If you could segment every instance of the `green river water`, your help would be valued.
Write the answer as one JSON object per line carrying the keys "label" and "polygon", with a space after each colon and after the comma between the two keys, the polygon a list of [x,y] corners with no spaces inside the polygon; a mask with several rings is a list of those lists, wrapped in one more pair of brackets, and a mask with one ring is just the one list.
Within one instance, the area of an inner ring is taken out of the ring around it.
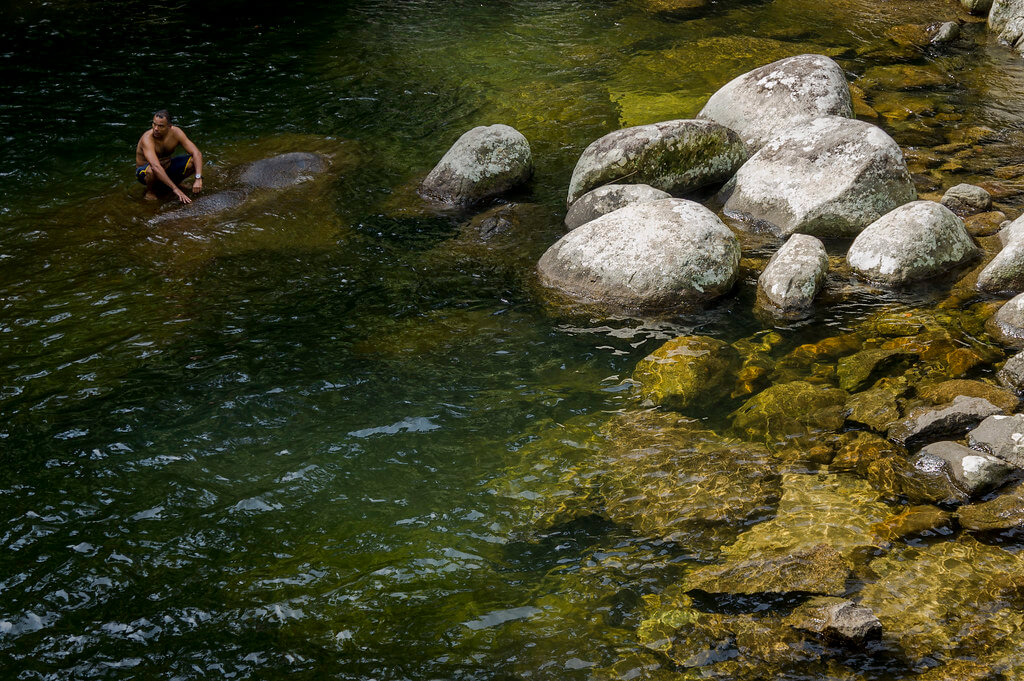
{"label": "green river water", "polygon": [[[779,324],[752,313],[756,267],[779,243],[744,234],[745,273],[735,291],[705,311],[650,319],[567,312],[546,303],[535,282],[535,261],[562,234],[568,176],[585,145],[615,128],[695,115],[710,94],[739,73],[786,56],[818,51],[836,58],[908,156],[922,195],[1024,163],[1024,63],[949,0],[711,2],[702,8],[666,12],[643,0],[485,2],[420,0],[259,3],[14,0],[0,9],[0,130],[5,162],[0,174],[0,671],[9,679],[615,679],[656,678],[903,679],[950,669],[948,678],[1001,678],[963,672],[974,661],[995,675],[1024,667],[999,641],[1021,641],[1020,608],[969,595],[953,605],[997,623],[947,641],[886,639],[871,649],[773,659],[732,628],[725,638],[691,629],[695,656],[667,653],[649,634],[657,620],[690,637],[685,618],[755,612],[786,615],[801,599],[751,603],[712,599],[662,613],[683,575],[718,558],[742,528],[777,521],[808,481],[840,479],[862,515],[880,523],[906,502],[878,499],[859,479],[762,462],[789,495],[718,533],[723,519],[681,525],[671,537],[647,517],[678,508],[622,511],[677,468],[619,472],[614,463],[586,458],[600,440],[620,441],[608,419],[640,409],[629,379],[637,362],[673,337],[691,333],[756,344],[772,329],[773,360],[802,344],[849,332],[880,310],[913,318],[941,306],[956,320],[991,299],[950,295],[951,281],[899,294],[866,289],[840,272],[830,280],[831,297],[806,321]],[[167,107],[205,153],[207,193],[226,187],[241,164],[290,150],[329,156],[331,171],[296,188],[257,195],[243,208],[210,220],[148,222],[172,206],[144,202],[132,175],[134,147],[155,109]],[[464,130],[497,121],[517,127],[531,142],[537,171],[530,185],[508,198],[526,207],[515,232],[483,245],[466,235],[466,215],[430,214],[415,197],[415,185]],[[881,547],[850,593],[911,566],[892,597],[904,602],[917,632],[950,617],[931,578],[968,592],[976,569],[1012,574],[1021,540],[1013,533],[975,538],[952,530]],[[891,28],[960,17],[962,39],[941,49],[900,45]],[[599,494],[622,512],[567,512],[579,477],[612,475]],[[996,200],[1010,218],[1019,215],[1024,187],[1006,170]],[[989,379],[1003,352],[975,329],[970,337],[995,354],[968,376]],[[722,427],[739,398],[696,415],[709,430]],[[935,554],[950,572],[914,579],[917,556]]]}

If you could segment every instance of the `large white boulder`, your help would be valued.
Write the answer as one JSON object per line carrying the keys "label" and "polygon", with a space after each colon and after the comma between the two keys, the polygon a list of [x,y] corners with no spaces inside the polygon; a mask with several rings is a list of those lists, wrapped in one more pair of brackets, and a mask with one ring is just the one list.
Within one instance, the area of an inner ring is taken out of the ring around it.
{"label": "large white boulder", "polygon": [[753,70],[735,78],[712,95],[697,117],[713,120],[736,131],[752,151],[756,151],[773,138],[802,122],[829,114],[849,118],[853,116],[851,95],[844,72],[835,61],[823,55],[805,54],[779,60]]}
{"label": "large white boulder", "polygon": [[498,124],[489,126],[478,126],[463,134],[445,154],[420,185],[419,193],[424,198],[447,207],[464,207],[505,192],[529,179],[533,171],[532,153],[527,138],[510,126]]}
{"label": "large white boulder", "polygon": [[847,253],[847,264],[871,281],[891,286],[900,286],[936,276],[978,257],[981,252],[967,231],[963,221],[947,208],[933,201],[915,201],[894,209],[871,224],[857,236]]}
{"label": "large white boulder", "polygon": [[541,283],[578,302],[601,304],[633,311],[653,311],[699,305],[726,293],[737,279],[741,248],[735,236],[715,214],[698,203],[680,199],[664,199],[657,201],[630,205],[591,221],[568,233],[546,251],[537,264]]}
{"label": "large white boulder", "polygon": [[712,121],[680,119],[616,130],[591,143],[581,155],[574,169],[568,190],[567,205],[571,206],[578,198],[596,187],[611,183],[643,183],[670,193],[685,193],[707,185],[724,183],[747,158],[747,150],[735,132]]}
{"label": "large white boulder", "polygon": [[834,116],[825,116],[803,123],[767,143],[743,165],[721,193],[726,199],[723,209],[726,214],[751,222],[780,236],[801,233],[822,237],[853,237],[866,226],[894,208],[916,198],[916,191],[899,147],[893,139],[878,127],[862,121]]}
{"label": "large white boulder", "polygon": [[997,39],[1020,52],[1024,51],[1024,0],[993,0],[988,17],[988,23],[989,29],[999,34]]}
{"label": "large white boulder", "polygon": [[1002,249],[985,267],[979,274],[976,286],[979,290],[995,293],[1019,293],[1024,291],[1024,215],[1002,229],[999,234],[1003,244]]}

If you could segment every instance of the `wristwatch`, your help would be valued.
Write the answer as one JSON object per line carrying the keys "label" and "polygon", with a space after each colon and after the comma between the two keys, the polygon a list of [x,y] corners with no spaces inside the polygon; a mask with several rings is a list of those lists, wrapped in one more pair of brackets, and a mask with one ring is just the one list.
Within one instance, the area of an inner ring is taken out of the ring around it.
{"label": "wristwatch", "polygon": [[194,177],[194,179],[199,180],[203,179],[201,174],[196,174]]}

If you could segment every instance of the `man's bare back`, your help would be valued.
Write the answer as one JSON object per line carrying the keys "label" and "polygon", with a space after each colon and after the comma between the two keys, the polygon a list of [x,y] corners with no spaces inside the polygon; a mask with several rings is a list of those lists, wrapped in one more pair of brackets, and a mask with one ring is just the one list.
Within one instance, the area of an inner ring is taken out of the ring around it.
{"label": "man's bare back", "polygon": [[[202,189],[202,155],[198,148],[190,141],[182,129],[171,124],[170,115],[165,111],[160,111],[154,115],[151,128],[141,136],[136,149],[136,173],[138,180],[147,186],[146,199],[158,198],[154,190],[164,185],[170,188],[182,203],[190,203],[191,199],[179,187],[180,182],[194,171],[195,179],[192,188],[193,193],[199,193]],[[180,146],[187,152],[188,156],[172,157],[173,152]]]}

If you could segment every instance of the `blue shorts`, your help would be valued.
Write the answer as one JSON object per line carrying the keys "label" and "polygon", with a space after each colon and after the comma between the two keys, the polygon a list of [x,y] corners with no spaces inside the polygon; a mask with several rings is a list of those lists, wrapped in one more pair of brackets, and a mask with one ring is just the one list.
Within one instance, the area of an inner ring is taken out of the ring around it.
{"label": "blue shorts", "polygon": [[[194,172],[192,155],[188,154],[173,157],[170,162],[169,166],[165,169],[169,177],[175,184],[179,184],[188,176]],[[151,165],[147,163],[136,167],[136,176],[138,181],[143,184],[146,184],[146,177]]]}

